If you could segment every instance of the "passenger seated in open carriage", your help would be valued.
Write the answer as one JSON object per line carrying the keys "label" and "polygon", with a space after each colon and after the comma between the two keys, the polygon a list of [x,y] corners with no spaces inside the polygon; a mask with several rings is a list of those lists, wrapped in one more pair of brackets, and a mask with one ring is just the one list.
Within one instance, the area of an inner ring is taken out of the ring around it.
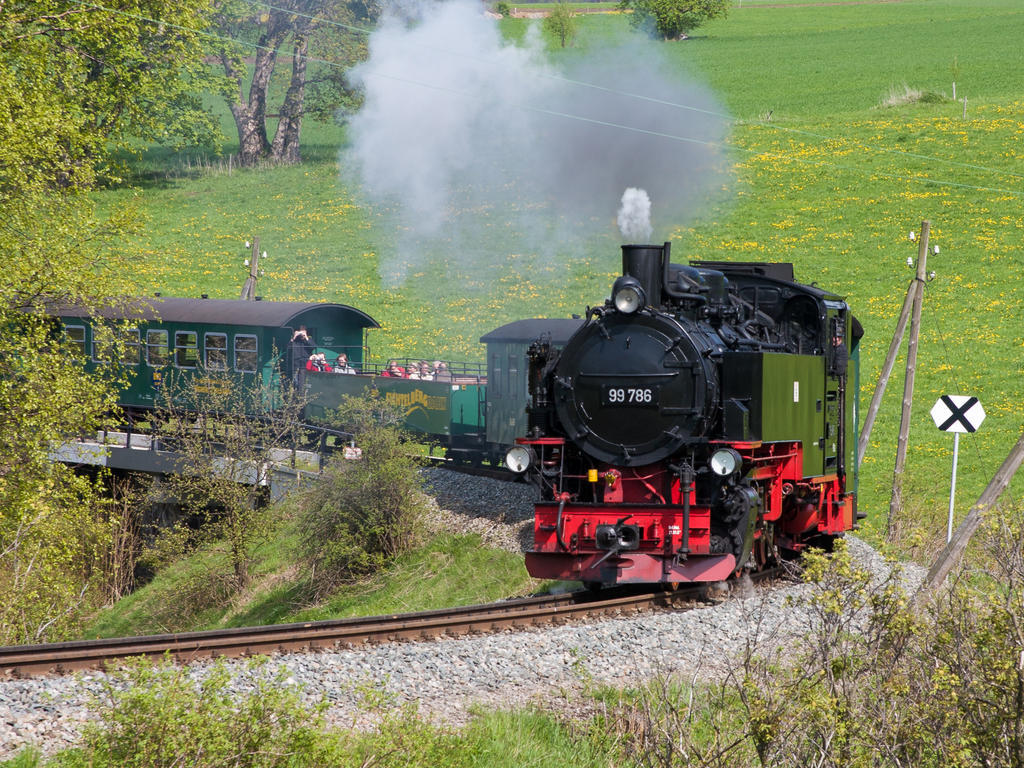
{"label": "passenger seated in open carriage", "polygon": [[408,375],[405,368],[399,365],[396,360],[390,360],[384,371],[382,371],[380,375],[385,377],[408,378]]}
{"label": "passenger seated in open carriage", "polygon": [[435,381],[449,382],[449,383],[453,381],[453,377],[448,367],[447,363],[435,360],[433,363],[432,379]]}
{"label": "passenger seated in open carriage", "polygon": [[325,353],[314,353],[309,358],[306,365],[306,370],[313,372],[332,372],[332,366],[327,362]]}
{"label": "passenger seated in open carriage", "polygon": [[409,378],[412,379],[430,381],[434,379],[433,373],[430,364],[426,361],[419,361],[411,364],[409,374]]}
{"label": "passenger seated in open carriage", "polygon": [[333,369],[333,373],[348,374],[355,374],[356,372],[354,368],[349,364],[347,354],[343,352],[338,354]]}

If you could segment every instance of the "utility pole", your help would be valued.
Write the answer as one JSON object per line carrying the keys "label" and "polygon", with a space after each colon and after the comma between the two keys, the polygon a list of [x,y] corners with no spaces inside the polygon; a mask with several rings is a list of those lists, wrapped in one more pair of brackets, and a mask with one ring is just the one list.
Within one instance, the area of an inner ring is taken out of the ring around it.
{"label": "utility pole", "polygon": [[904,302],[891,343],[870,404],[866,414],[864,424],[859,438],[857,450],[857,466],[862,463],[869,441],[874,422],[876,418],[900,347],[902,343],[916,292],[917,283],[915,278],[908,287]]}
{"label": "utility pole", "polygon": [[908,346],[904,392],[891,499],[887,527],[887,540],[892,541],[895,535],[897,519],[903,510],[902,488],[909,434],[911,410],[912,405],[923,295],[927,274],[926,266],[930,226],[930,222],[926,220],[922,222],[911,316],[911,329]]}
{"label": "utility pole", "polygon": [[258,267],[259,258],[260,254],[259,249],[259,238],[254,236],[252,244],[252,252],[248,263],[249,267],[249,274],[242,288],[240,299],[250,301],[255,300],[257,279],[259,274]]}

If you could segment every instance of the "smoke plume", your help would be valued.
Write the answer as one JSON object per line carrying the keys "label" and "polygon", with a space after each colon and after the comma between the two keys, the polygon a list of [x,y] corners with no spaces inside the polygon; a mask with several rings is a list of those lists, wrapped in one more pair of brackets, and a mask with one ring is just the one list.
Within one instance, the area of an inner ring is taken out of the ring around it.
{"label": "smoke plume", "polygon": [[519,45],[506,42],[476,0],[449,0],[420,12],[417,8],[393,9],[370,38],[368,60],[354,71],[353,79],[365,89],[364,107],[350,119],[350,145],[341,158],[347,173],[358,173],[366,200],[380,217],[392,216],[397,241],[379,254],[384,281],[396,284],[428,264],[475,275],[501,274],[509,254],[533,254],[549,260],[569,260],[614,231],[613,218],[624,187],[644,187],[655,202],[666,240],[672,229],[685,224],[723,165],[717,149],[727,130],[722,111],[707,91],[685,80],[659,57],[659,45],[623,32],[623,42],[560,57],[571,64],[557,72],[549,65],[536,24]]}
{"label": "smoke plume", "polygon": [[651,217],[651,202],[646,190],[629,187],[625,191],[622,197],[617,219],[620,231],[625,243],[649,243],[652,232]]}

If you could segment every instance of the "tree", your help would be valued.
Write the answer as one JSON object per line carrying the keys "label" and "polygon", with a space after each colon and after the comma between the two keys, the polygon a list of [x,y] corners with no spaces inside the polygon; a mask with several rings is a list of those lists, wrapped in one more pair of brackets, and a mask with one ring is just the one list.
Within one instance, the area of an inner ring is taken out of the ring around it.
{"label": "tree", "polygon": [[577,26],[577,20],[566,0],[559,0],[551,11],[544,19],[543,24],[546,31],[559,40],[563,49],[572,43],[575,37]]}
{"label": "tree", "polygon": [[[283,0],[273,5],[255,5],[244,0],[222,0],[217,3],[216,23],[224,38],[217,55],[232,86],[228,101],[238,132],[240,161],[247,166],[265,159],[292,164],[300,160],[300,139],[302,119],[308,112],[320,117],[333,115],[336,109],[355,104],[356,94],[344,79],[345,69],[366,56],[367,25],[371,25],[380,14],[378,0],[359,0],[342,4],[333,0]],[[292,66],[284,96],[276,116],[269,112],[270,89],[280,51],[287,47],[291,49]],[[269,119],[279,118],[272,141],[268,132]],[[252,55],[251,80],[248,76],[245,58]],[[255,40],[251,49],[234,41]],[[307,86],[311,91],[312,103],[307,103]]]}
{"label": "tree", "polygon": [[113,149],[126,148],[132,138],[177,145],[201,143],[219,136],[218,124],[202,105],[201,92],[218,85],[204,59],[204,31],[209,13],[207,0],[145,0],[125,12],[67,0],[6,0],[0,4],[0,146],[0,194],[37,182],[83,187],[93,183],[95,167],[108,174],[105,162]]}
{"label": "tree", "polygon": [[205,371],[193,378],[169,380],[162,389],[162,401],[154,420],[156,430],[178,456],[176,472],[165,479],[168,490],[202,525],[197,538],[227,556],[233,588],[240,589],[248,585],[254,548],[265,541],[274,526],[267,506],[269,487],[276,464],[289,463],[287,448],[299,442],[299,419],[304,403],[302,396],[289,387],[282,394],[282,401],[271,414],[264,407],[265,393],[259,383],[246,387],[228,373]]}
{"label": "tree", "polygon": [[98,219],[83,192],[111,173],[111,153],[137,139],[179,143],[210,138],[216,125],[202,107],[197,90],[213,81],[203,61],[202,32],[208,12],[207,0],[143,0],[124,12],[68,0],[0,0],[0,479],[0,644],[59,639],[73,632],[81,614],[102,602],[103,559],[113,526],[107,518],[100,483],[50,459],[51,451],[69,438],[95,430],[114,408],[123,373],[112,363],[95,374],[85,372],[85,351],[69,342],[45,310],[50,302],[77,304],[94,312],[135,291],[127,280],[121,242],[134,220],[130,211],[119,211],[106,220]]}
{"label": "tree", "polygon": [[726,15],[730,0],[620,0],[619,6],[620,10],[631,10],[630,24],[636,28],[644,28],[664,39],[682,39],[691,31],[707,21]]}
{"label": "tree", "polygon": [[117,261],[109,251],[120,230],[115,224],[101,225],[93,220],[84,201],[59,194],[35,194],[7,198],[0,206],[0,251],[4,268],[0,270],[0,645],[61,637],[74,628],[80,610],[101,598],[97,560],[110,529],[104,519],[98,486],[69,467],[49,460],[51,450],[69,437],[95,430],[114,405],[116,386],[123,380],[116,366],[107,366],[95,376],[85,373],[83,352],[62,336],[44,310],[47,301],[70,302],[92,306],[109,301],[123,289],[107,268]]}

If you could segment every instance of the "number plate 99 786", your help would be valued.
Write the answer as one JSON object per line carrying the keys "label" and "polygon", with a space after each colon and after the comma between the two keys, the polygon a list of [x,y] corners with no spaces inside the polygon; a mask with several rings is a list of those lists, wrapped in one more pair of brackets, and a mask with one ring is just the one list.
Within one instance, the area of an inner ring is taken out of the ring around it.
{"label": "number plate 99 786", "polygon": [[609,385],[602,385],[601,396],[601,407],[658,407],[658,389],[650,386],[631,386]]}

